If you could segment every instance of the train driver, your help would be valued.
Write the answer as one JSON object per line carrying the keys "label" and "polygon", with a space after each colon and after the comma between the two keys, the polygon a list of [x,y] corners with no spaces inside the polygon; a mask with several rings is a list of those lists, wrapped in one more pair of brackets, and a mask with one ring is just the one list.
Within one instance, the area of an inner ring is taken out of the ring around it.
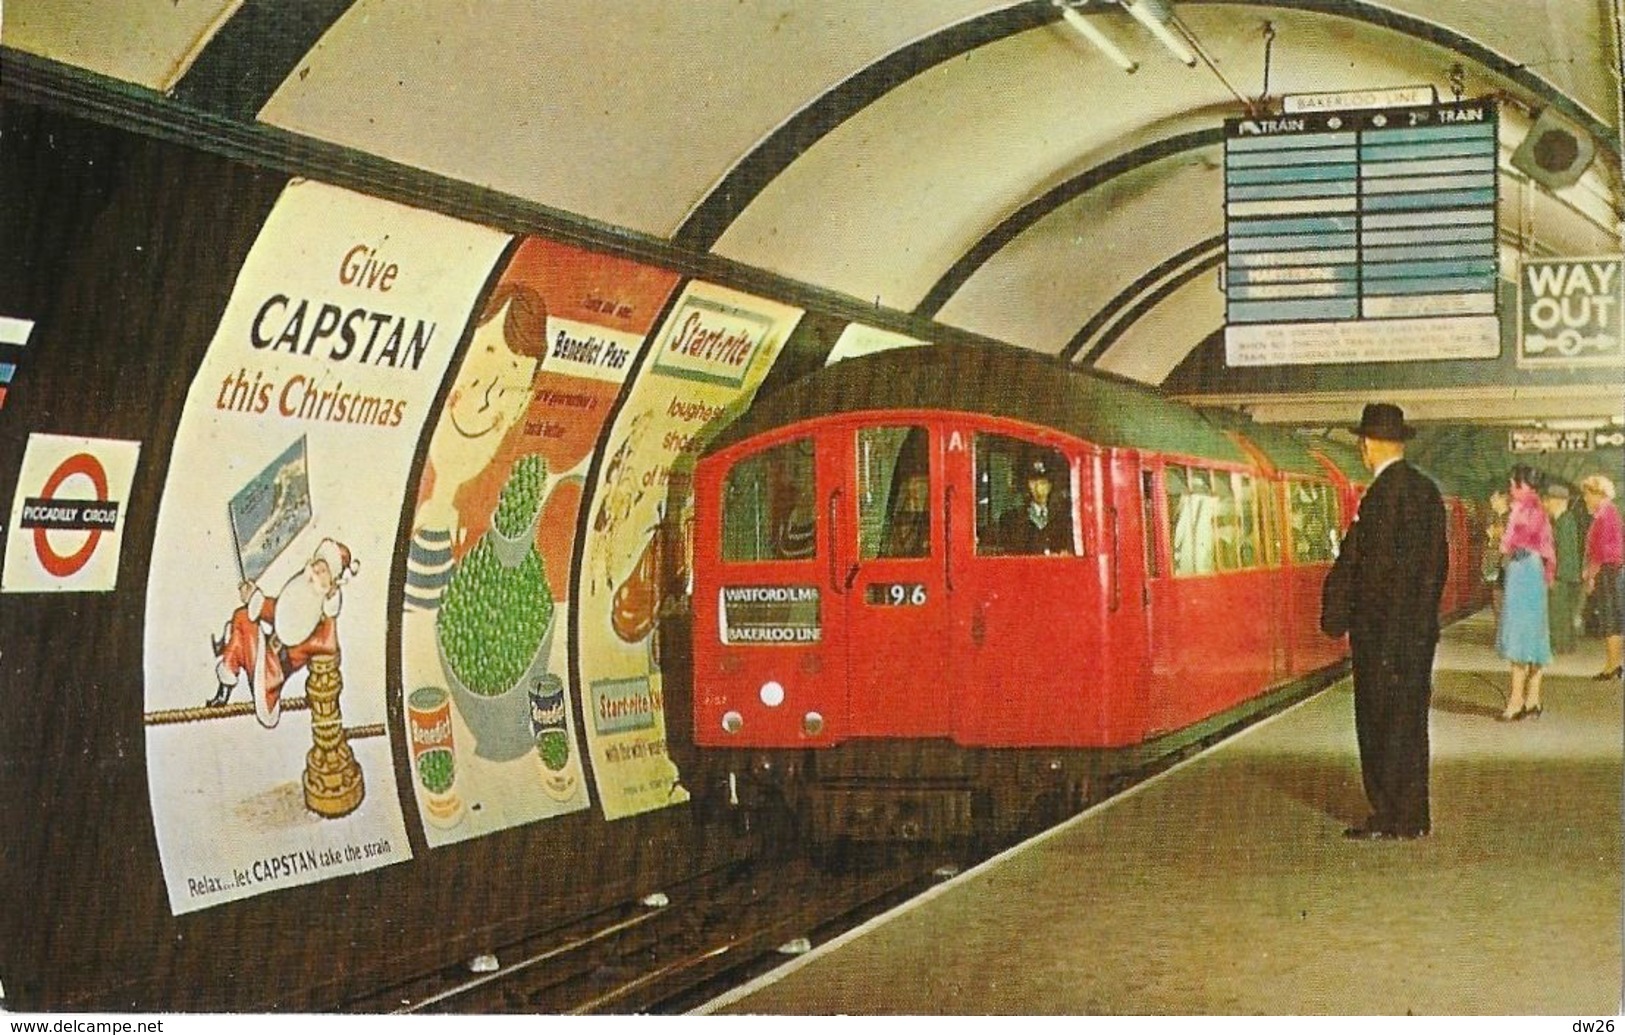
{"label": "train driver", "polygon": [[1054,554],[1071,555],[1074,551],[1069,509],[1064,493],[1055,493],[1054,478],[1066,476],[1065,466],[1048,455],[1029,458],[1022,468],[1025,480],[1025,492],[1021,502],[1007,510],[1000,518],[998,539],[1002,553],[1019,555]]}

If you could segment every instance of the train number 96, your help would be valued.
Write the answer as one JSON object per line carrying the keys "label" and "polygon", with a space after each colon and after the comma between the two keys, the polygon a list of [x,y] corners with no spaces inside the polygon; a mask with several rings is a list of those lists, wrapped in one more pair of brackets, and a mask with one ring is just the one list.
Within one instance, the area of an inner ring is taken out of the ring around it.
{"label": "train number 96", "polygon": [[918,583],[871,583],[867,585],[865,599],[867,604],[886,606],[923,606],[927,601],[928,597],[925,585]]}

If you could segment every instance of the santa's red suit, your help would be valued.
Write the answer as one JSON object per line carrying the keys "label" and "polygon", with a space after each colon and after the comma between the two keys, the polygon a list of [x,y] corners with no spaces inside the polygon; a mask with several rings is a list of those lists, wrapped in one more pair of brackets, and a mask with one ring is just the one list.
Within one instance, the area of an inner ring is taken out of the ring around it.
{"label": "santa's red suit", "polygon": [[280,718],[280,693],[285,681],[307,666],[312,656],[339,654],[336,621],[343,600],[338,580],[357,569],[347,548],[326,539],[313,559],[326,561],[333,576],[330,592],[323,594],[314,587],[309,565],[286,583],[279,597],[268,597],[255,586],[245,605],[234,610],[225,627],[223,639],[215,643],[219,689],[209,706],[223,705],[246,673],[258,720],[267,728],[275,727]]}

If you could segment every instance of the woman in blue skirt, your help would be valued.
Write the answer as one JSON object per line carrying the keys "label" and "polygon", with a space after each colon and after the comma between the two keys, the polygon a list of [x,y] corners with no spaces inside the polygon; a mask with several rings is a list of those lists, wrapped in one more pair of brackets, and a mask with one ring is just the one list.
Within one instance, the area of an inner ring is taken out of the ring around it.
{"label": "woman in blue skirt", "polygon": [[1501,722],[1541,716],[1541,671],[1552,659],[1548,618],[1548,589],[1556,575],[1556,558],[1551,524],[1540,500],[1537,472],[1525,465],[1517,465],[1510,475],[1510,508],[1500,546],[1503,559],[1504,598],[1497,631],[1497,651],[1511,663],[1511,692]]}

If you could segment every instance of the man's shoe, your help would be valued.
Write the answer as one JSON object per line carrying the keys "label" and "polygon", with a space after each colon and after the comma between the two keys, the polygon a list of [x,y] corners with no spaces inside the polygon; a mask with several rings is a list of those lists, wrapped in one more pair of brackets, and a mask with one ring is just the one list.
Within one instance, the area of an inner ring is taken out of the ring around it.
{"label": "man's shoe", "polygon": [[1385,830],[1367,824],[1363,825],[1350,827],[1344,830],[1343,837],[1352,840],[1377,840],[1391,838],[1395,835]]}

